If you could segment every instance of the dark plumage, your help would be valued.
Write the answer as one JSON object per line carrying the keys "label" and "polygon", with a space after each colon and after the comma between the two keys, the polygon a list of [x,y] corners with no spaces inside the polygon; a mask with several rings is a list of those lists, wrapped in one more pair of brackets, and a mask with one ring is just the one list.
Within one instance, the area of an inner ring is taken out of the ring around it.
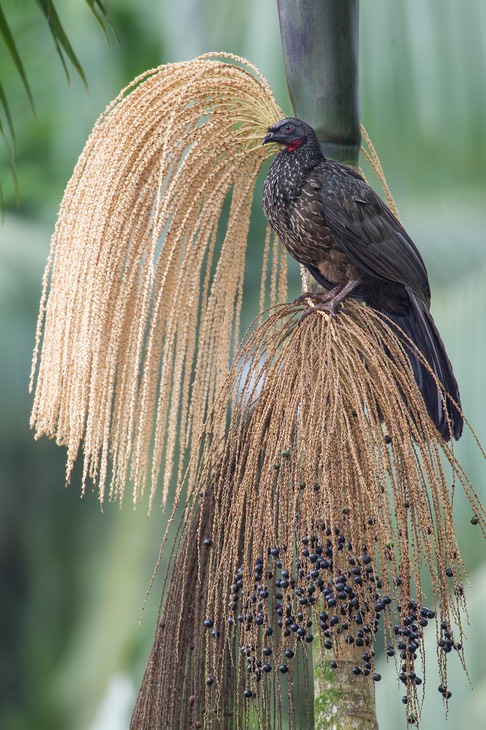
{"label": "dark plumage", "polygon": [[[271,126],[262,143],[276,142],[284,146],[271,165],[264,187],[263,206],[266,216],[291,255],[308,269],[314,278],[329,291],[317,298],[317,308],[333,313],[343,299],[350,295],[360,298],[375,310],[387,316],[414,342],[449,395],[460,405],[458,386],[443,344],[430,312],[430,290],[426,268],[419,252],[405,230],[382,200],[355,170],[325,158],[313,129],[301,120],[290,118]],[[445,439],[449,441],[450,433],[441,398],[433,378],[409,349],[409,354],[415,377],[424,398],[430,416]],[[463,417],[448,399],[447,408],[453,437],[459,439],[463,428]]]}

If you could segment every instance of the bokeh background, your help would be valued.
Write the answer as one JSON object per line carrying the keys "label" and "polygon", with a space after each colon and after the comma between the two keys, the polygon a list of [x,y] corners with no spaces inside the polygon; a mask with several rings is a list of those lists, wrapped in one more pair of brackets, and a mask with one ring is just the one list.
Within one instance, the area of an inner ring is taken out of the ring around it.
{"label": "bokeh background", "polygon": [[[64,450],[44,439],[36,443],[28,426],[31,401],[27,388],[41,280],[62,191],[94,122],[109,101],[138,73],[162,63],[184,60],[214,49],[242,54],[258,66],[271,83],[280,106],[291,113],[284,77],[275,0],[178,0],[177,4],[154,0],[110,0],[109,11],[118,39],[109,30],[109,44],[83,0],[64,0],[55,5],[86,74],[88,91],[74,73],[68,86],[48,30],[34,0],[0,0],[22,54],[37,109],[33,115],[16,70],[4,48],[0,47],[0,81],[9,99],[17,137],[16,166],[21,198],[17,205],[5,147],[0,144],[0,171],[5,207],[0,233],[0,560],[2,584],[0,611],[0,727],[9,730],[123,730],[127,725],[152,641],[164,569],[163,563],[139,625],[140,611],[157,557],[166,517],[157,507],[148,518],[145,504],[133,510],[128,496],[123,507],[108,504],[101,513],[95,491],[80,498],[79,472],[64,486]],[[486,443],[485,385],[486,339],[486,88],[486,5],[483,0],[366,0],[361,7],[361,58],[360,75],[362,119],[376,145],[404,223],[421,250],[429,270],[433,295],[433,312],[461,384],[464,411],[480,438]],[[450,660],[450,684],[453,696],[447,721],[436,687],[434,636],[430,636],[423,727],[436,729],[481,728],[486,714],[486,573],[484,544],[465,499],[458,493],[455,499],[456,531],[470,577],[467,656],[470,684],[455,655]],[[394,667],[382,665],[383,682],[377,688],[380,727],[389,730],[404,727],[404,713]],[[245,327],[255,314],[258,253],[262,244],[263,220],[257,199],[248,265]],[[478,493],[486,494],[486,467],[472,436],[465,434],[456,451]],[[299,292],[298,266],[291,262],[291,296]]]}

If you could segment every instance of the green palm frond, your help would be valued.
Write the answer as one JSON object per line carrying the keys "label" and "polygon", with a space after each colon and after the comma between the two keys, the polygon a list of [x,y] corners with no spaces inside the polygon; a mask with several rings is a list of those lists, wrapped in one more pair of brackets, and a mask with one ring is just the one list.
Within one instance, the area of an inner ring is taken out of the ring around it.
{"label": "green palm frond", "polygon": [[89,6],[99,25],[104,34],[108,43],[109,40],[107,29],[107,24],[110,24],[107,8],[105,2],[102,0],[85,0]]}
{"label": "green palm frond", "polygon": [[[24,87],[32,107],[34,109],[34,103],[32,94],[23,63],[15,42],[14,36],[12,33],[4,12],[0,5],[0,34],[3,40],[3,42],[12,60],[15,65],[20,76]],[[10,118],[9,108],[6,100],[4,94],[2,96],[2,106],[6,114],[7,118]]]}
{"label": "green palm frond", "polygon": [[[10,138],[10,140],[0,117],[0,136],[4,138],[4,141],[8,151],[8,162],[11,172],[14,189],[15,197],[18,204],[19,198],[19,188],[15,165],[15,130],[12,117],[3,86],[0,81],[0,109],[3,109]],[[0,180],[0,211],[3,211],[4,205],[3,189]]]}
{"label": "green palm frond", "polygon": [[[68,66],[66,62],[66,57],[72,64],[74,68],[87,87],[87,81],[83,69],[74,51],[57,12],[52,0],[36,0],[37,3],[43,15],[49,26],[56,48],[56,50],[61,60],[68,82],[70,82],[70,78]],[[85,0],[108,40],[107,28],[108,14],[106,6],[103,0]]]}
{"label": "green palm frond", "polygon": [[[9,105],[7,99],[3,86],[0,81],[0,105],[4,112],[7,124],[10,134],[12,140],[15,141],[15,131]],[[0,120],[0,134],[5,137],[5,130]],[[1,7],[0,10],[1,13]]]}
{"label": "green palm frond", "polygon": [[[69,66],[69,61],[87,87],[87,80],[81,64],[72,46],[68,36],[61,22],[55,6],[52,0],[35,0],[44,18],[47,22],[58,54],[64,69],[68,82],[71,81]],[[2,8],[0,6],[0,44],[2,42],[20,77],[22,85],[35,115],[34,99],[23,57],[18,48],[15,35]],[[4,87],[0,83],[0,134],[8,148],[10,163],[16,192],[18,196],[17,180],[15,174],[15,125],[7,93]],[[108,41],[107,27],[109,23],[108,11],[104,0],[85,0]],[[2,206],[2,190],[0,184],[0,209]]]}
{"label": "green palm frond", "polygon": [[49,26],[55,45],[58,54],[64,69],[68,82],[70,82],[70,76],[68,66],[66,62],[66,56],[71,62],[73,66],[85,85],[87,85],[87,80],[81,65],[72,47],[68,37],[62,25],[52,0],[36,0],[37,3]]}
{"label": "green palm frond", "polygon": [[[87,86],[87,81],[82,67],[72,47],[68,37],[63,27],[56,9],[52,0],[36,0],[37,3],[43,15],[49,26],[56,48],[56,50],[61,60],[68,82],[70,82],[69,70],[66,61],[67,57],[82,80]],[[104,0],[85,0],[108,40],[107,29],[106,24],[108,20],[108,13]]]}

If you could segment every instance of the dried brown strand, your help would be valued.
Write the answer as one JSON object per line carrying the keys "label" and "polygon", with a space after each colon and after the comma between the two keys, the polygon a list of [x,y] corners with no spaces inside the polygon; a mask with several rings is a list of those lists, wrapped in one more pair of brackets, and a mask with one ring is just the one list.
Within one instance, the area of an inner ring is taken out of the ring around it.
{"label": "dried brown strand", "polygon": [[[352,616],[358,611],[369,632],[362,652],[373,649],[376,602],[384,595],[390,599],[380,610],[386,645],[410,640],[394,634],[395,610],[400,603],[402,619],[423,609],[422,568],[429,570],[432,586],[429,608],[437,613],[437,641],[442,640],[445,624],[455,644],[462,641],[461,612],[465,607],[463,586],[466,578],[454,531],[450,485],[452,479],[464,488],[484,529],[484,518],[461,467],[431,421],[415,381],[403,340],[372,310],[356,302],[349,302],[334,318],[318,312],[296,324],[302,310],[288,304],[272,309],[249,333],[211,411],[195,456],[190,478],[188,503],[196,513],[205,514],[207,500],[213,506],[209,548],[203,545],[204,529],[199,530],[199,548],[192,559],[197,564],[203,617],[211,618],[217,637],[202,625],[196,626],[196,661],[215,682],[205,686],[200,708],[203,728],[244,727],[251,714],[260,729],[283,726],[281,697],[288,694],[289,727],[309,727],[309,716],[299,718],[297,706],[309,707],[311,688],[306,678],[307,640],[286,629],[287,608],[304,633],[320,634],[320,611],[337,618],[337,629],[327,624],[334,658],[339,662],[349,637],[356,641],[358,625]],[[407,712],[419,716],[423,698],[417,684],[406,682]],[[357,607],[343,617],[344,603],[337,585],[342,575],[358,600]],[[416,648],[401,661],[413,675],[418,655],[423,660],[424,626],[419,625]],[[186,617],[179,592],[172,603],[168,598],[163,615]],[[325,569],[303,553],[304,546],[332,558]],[[173,681],[169,668],[158,691],[160,698]],[[447,682],[445,654],[439,649],[441,680]],[[337,601],[336,607],[327,604],[323,588],[330,588]],[[356,585],[349,566],[359,566],[362,583]],[[277,669],[282,660],[290,666],[285,678]],[[320,589],[310,572],[316,569],[323,582]],[[182,593],[183,606],[191,601],[192,590]],[[282,606],[282,628],[277,627],[277,606]],[[268,674],[257,671],[267,662],[273,667]],[[278,585],[286,569],[292,581]],[[291,648],[296,657],[285,660],[284,651]],[[242,695],[245,689],[254,693],[250,701]],[[227,691],[231,680],[234,693],[229,701]],[[453,570],[451,579],[444,573],[447,566]]]}

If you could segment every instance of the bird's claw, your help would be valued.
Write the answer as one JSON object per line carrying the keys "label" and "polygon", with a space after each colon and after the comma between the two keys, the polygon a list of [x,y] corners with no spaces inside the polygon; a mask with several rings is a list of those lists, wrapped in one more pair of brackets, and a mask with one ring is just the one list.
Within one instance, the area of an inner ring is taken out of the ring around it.
{"label": "bird's claw", "polygon": [[313,300],[317,298],[318,294],[311,292],[305,292],[299,296],[295,299],[293,300],[293,304],[300,304],[304,302],[309,299],[313,299]]}
{"label": "bird's claw", "polygon": [[309,306],[298,319],[298,324],[301,325],[304,320],[310,315],[320,311],[325,313],[332,317],[336,316],[336,305],[338,304],[331,300],[327,302],[319,302],[312,306]]}
{"label": "bird's claw", "polygon": [[329,302],[333,300],[336,294],[336,288],[328,292],[305,292],[294,300],[292,304],[300,304],[309,300],[310,300],[316,303],[316,306],[322,304]]}

